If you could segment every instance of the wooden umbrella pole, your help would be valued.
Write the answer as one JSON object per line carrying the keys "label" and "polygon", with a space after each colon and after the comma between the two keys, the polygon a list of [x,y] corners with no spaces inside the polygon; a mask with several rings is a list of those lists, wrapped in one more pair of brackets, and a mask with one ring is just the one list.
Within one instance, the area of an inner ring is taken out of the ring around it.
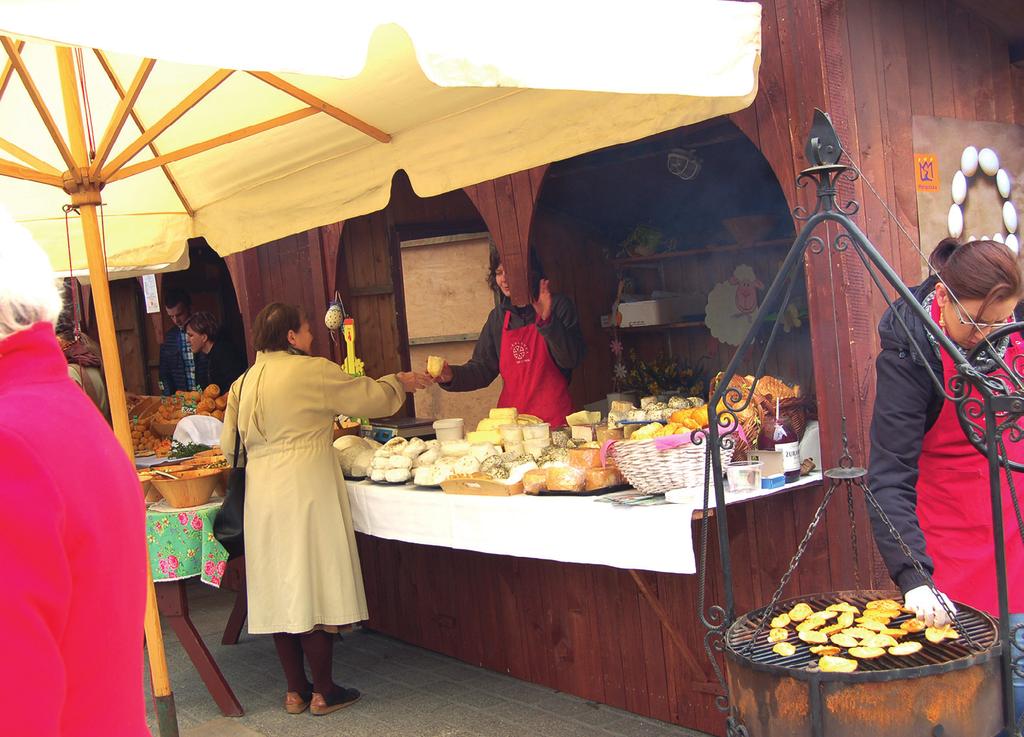
{"label": "wooden umbrella pole", "polygon": [[[76,76],[71,48],[58,46],[56,52],[71,151],[78,168],[64,174],[65,186],[80,214],[103,363],[114,432],[129,458],[133,458],[133,448],[117,341],[101,234],[96,209],[101,202],[101,184],[89,176],[89,163]],[[146,556],[147,596],[144,626],[149,655],[153,694],[158,718],[159,737],[179,737],[153,581]]]}

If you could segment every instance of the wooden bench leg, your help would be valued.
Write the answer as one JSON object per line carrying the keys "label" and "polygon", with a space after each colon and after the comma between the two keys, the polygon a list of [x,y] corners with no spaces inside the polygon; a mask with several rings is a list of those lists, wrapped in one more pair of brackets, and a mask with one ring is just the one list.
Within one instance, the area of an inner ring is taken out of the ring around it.
{"label": "wooden bench leg", "polygon": [[226,571],[222,584],[223,587],[237,592],[233,608],[224,631],[221,643],[225,645],[233,645],[237,644],[241,631],[247,618],[247,594],[244,555],[229,562]]}
{"label": "wooden bench leg", "polygon": [[161,614],[166,617],[212,697],[224,716],[242,716],[243,709],[190,619],[184,580],[170,582],[158,582],[156,586],[158,608]]}

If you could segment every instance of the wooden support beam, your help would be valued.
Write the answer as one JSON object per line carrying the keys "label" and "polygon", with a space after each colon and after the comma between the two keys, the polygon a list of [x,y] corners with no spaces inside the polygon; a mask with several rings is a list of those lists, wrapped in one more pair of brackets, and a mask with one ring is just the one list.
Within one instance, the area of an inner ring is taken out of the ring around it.
{"label": "wooden support beam", "polygon": [[[1,99],[6,90],[14,70],[13,65],[10,59],[8,59],[0,73],[0,97]],[[19,53],[24,49],[25,41],[20,41],[16,44],[16,48]]]}
{"label": "wooden support beam", "polygon": [[57,125],[12,39],[7,36],[0,36],[0,42],[3,46],[13,67],[20,77],[25,88],[43,123],[50,135],[68,169],[73,175],[77,175],[77,166],[72,152]]}
{"label": "wooden support beam", "polygon": [[629,573],[646,601],[651,607],[672,642],[682,657],[682,662],[696,682],[705,680],[706,676],[698,665],[699,661],[696,656],[686,643],[672,621],[668,611],[648,585],[641,575],[636,570],[630,569]]}
{"label": "wooden support beam", "polygon": [[113,174],[127,163],[145,147],[193,108],[222,83],[232,74],[232,70],[223,70],[218,70],[166,114],[123,151],[104,168],[100,177],[102,181],[109,181]]}
{"label": "wooden support beam", "polygon": [[63,189],[63,181],[61,177],[57,175],[43,173],[33,168],[23,166],[13,162],[4,159],[0,159],[0,175],[29,181],[33,181]]}
{"label": "wooden support beam", "polygon": [[390,135],[367,123],[277,76],[271,73],[250,71],[249,74],[271,86],[323,112],[373,138],[382,143],[387,143],[391,141]]}
{"label": "wooden support beam", "polygon": [[173,162],[196,155],[220,146],[237,141],[256,134],[300,120],[320,112],[313,108],[304,108],[273,119],[228,133],[200,143],[194,144],[140,163],[132,166],[125,167],[116,172],[105,181],[111,182],[126,178]]}
{"label": "wooden support beam", "polygon": [[60,176],[61,172],[55,167],[37,157],[13,143],[3,138],[0,138],[0,149],[4,150],[35,169],[43,173]]}
{"label": "wooden support beam", "polygon": [[[126,91],[103,52],[97,48],[93,50],[100,64],[118,95],[123,99],[126,95]],[[173,175],[165,165],[161,168],[169,184],[175,193],[189,217],[194,216],[195,212],[191,206]],[[133,109],[130,109],[130,116],[141,134],[145,131],[146,127]],[[160,152],[155,144],[151,142],[147,145],[153,156],[160,156]]]}
{"label": "wooden support beam", "polygon": [[106,130],[97,148],[96,156],[91,166],[91,172],[93,179],[98,176],[126,122],[147,80],[155,65],[156,60],[147,58],[142,61],[128,90],[121,98],[109,122]]}

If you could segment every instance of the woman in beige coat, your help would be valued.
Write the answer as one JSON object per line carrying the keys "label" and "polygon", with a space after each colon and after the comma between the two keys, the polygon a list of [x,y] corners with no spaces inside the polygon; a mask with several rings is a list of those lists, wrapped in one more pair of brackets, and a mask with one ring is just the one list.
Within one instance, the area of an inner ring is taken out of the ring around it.
{"label": "woman in beige coat", "polygon": [[[250,634],[272,633],[287,681],[286,711],[299,714],[309,706],[315,715],[324,715],[355,702],[360,692],[335,685],[332,679],[333,640],[339,626],[367,619],[367,608],[345,483],[332,447],[332,424],[334,416],[381,417],[398,412],[407,394],[430,384],[429,376],[403,372],[376,380],[368,377],[352,378],[329,360],[307,355],[313,339],[308,322],[296,306],[273,302],[261,311],[254,321],[255,365],[231,385],[221,442],[229,458],[233,457],[236,425],[246,452],[246,492],[244,520]],[[307,680],[302,657],[309,663],[313,684]]]}

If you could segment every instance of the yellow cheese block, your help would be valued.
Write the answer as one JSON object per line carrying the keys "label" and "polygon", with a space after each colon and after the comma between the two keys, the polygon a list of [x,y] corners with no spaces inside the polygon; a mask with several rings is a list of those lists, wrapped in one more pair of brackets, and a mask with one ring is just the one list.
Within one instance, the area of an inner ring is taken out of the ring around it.
{"label": "yellow cheese block", "polygon": [[568,415],[566,419],[567,424],[571,426],[579,425],[598,424],[601,420],[601,413],[597,411],[581,411]]}
{"label": "yellow cheese block", "polygon": [[445,359],[442,357],[430,355],[427,360],[427,372],[432,376],[436,378],[440,375],[444,367]]}
{"label": "yellow cheese block", "polygon": [[501,420],[504,423],[513,422],[517,421],[518,411],[514,408],[492,408],[489,413],[489,419]]}
{"label": "yellow cheese block", "polygon": [[495,430],[481,431],[470,431],[466,436],[466,440],[469,444],[486,443],[494,445],[501,445],[501,437],[499,432]]}
{"label": "yellow cheese block", "polygon": [[486,432],[493,431],[497,432],[500,426],[507,424],[508,421],[489,418],[483,418],[478,424],[476,428],[477,431]]}

